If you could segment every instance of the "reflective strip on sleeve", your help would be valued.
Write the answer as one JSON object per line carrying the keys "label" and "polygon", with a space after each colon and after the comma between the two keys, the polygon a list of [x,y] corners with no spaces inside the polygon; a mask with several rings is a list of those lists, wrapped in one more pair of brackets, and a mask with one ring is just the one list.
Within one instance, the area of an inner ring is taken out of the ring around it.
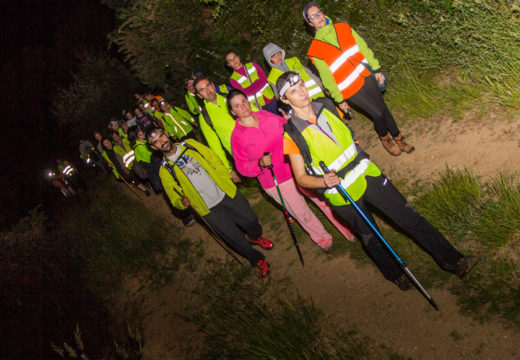
{"label": "reflective strip on sleeve", "polygon": [[317,87],[314,88],[309,90],[308,93],[309,93],[309,97],[311,97],[317,94],[322,92],[321,88],[317,86]]}
{"label": "reflective strip on sleeve", "polygon": [[128,168],[135,159],[135,154],[133,150],[127,153],[123,156],[123,161],[126,167]]}

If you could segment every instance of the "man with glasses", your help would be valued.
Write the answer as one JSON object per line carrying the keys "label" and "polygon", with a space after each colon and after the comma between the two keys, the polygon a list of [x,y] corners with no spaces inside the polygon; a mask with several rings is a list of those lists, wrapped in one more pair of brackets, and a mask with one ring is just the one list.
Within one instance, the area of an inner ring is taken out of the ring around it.
{"label": "man with glasses", "polygon": [[188,139],[184,142],[173,143],[163,129],[153,128],[147,132],[147,139],[152,149],[161,151],[164,156],[159,173],[163,187],[173,206],[179,209],[185,209],[192,207],[226,243],[229,247],[249,261],[251,266],[259,268],[261,277],[266,278],[269,274],[269,265],[262,253],[254,249],[251,245],[258,245],[267,250],[274,248],[272,242],[268,239],[262,236],[262,228],[255,213],[251,208],[247,200],[238,190],[225,166],[211,149],[192,139]]}

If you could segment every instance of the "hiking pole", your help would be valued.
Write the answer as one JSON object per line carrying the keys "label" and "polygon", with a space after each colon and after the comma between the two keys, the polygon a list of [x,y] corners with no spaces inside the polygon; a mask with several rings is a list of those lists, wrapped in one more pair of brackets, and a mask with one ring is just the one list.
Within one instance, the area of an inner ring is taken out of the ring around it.
{"label": "hiking pole", "polygon": [[132,187],[125,179],[124,176],[120,175],[120,177],[127,186],[135,196],[139,199],[140,199],[139,195],[137,193]]}
{"label": "hiking pole", "polygon": [[[339,184],[335,186],[344,197],[344,198],[350,202],[358,213],[364,220],[374,233],[381,241],[386,248],[393,256],[398,263],[405,274],[411,279],[415,286],[436,310],[440,310],[434,300],[422,286],[419,282],[407,267],[403,261],[397,254],[371,221],[368,218],[356,203],[343,187]],[[325,173],[329,173],[330,171],[324,162],[320,161],[320,166]]]}
{"label": "hiking pole", "polygon": [[[289,228],[294,244],[301,262],[302,266],[304,266],[304,260],[298,243],[294,232],[293,225],[294,220],[290,214],[289,214],[284,202],[278,183],[273,170],[273,165],[266,166],[270,171],[278,193],[283,210],[284,216]],[[265,156],[269,154],[268,152],[265,152],[264,155]]]}
{"label": "hiking pole", "polygon": [[199,215],[199,217],[203,222],[207,228],[208,228],[211,235],[218,244],[235,260],[241,265],[243,265],[243,264],[236,256],[233,252],[231,252],[229,248],[224,244],[223,243],[219,236],[215,231],[203,217],[204,216]]}

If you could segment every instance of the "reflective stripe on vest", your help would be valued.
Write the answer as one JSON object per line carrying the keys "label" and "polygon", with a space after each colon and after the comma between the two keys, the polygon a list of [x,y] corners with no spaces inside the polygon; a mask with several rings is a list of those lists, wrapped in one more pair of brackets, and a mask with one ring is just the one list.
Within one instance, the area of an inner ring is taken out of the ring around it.
{"label": "reflective stripe on vest", "polygon": [[75,170],[69,165],[67,165],[62,171],[63,174],[67,176],[68,176]]}
{"label": "reflective stripe on vest", "polygon": [[356,93],[364,85],[364,78],[370,76],[370,72],[364,66],[367,62],[364,56],[359,50],[349,25],[345,23],[338,23],[334,25],[337,36],[337,40],[340,48],[320,40],[313,40],[307,54],[314,63],[314,58],[323,60],[329,67],[331,71],[343,99],[347,99]]}
{"label": "reflective stripe on vest", "polygon": [[129,168],[130,168],[130,166],[135,159],[135,153],[133,149],[132,151],[131,151],[127,153],[123,156],[123,161],[126,167]]}
{"label": "reflective stripe on vest", "polygon": [[[185,136],[187,133],[184,129],[175,119],[171,114],[165,113],[165,115],[170,117],[174,123],[174,131],[177,132],[177,126],[181,129]],[[181,120],[180,122],[185,125],[188,126],[188,125],[185,121]]]}

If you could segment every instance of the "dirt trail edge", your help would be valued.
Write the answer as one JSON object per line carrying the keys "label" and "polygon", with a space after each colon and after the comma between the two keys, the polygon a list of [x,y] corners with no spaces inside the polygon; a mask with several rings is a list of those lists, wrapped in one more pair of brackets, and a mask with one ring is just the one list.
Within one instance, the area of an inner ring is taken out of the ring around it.
{"label": "dirt trail edge", "polygon": [[[277,280],[288,276],[301,295],[311,297],[335,325],[356,330],[382,346],[387,346],[412,359],[520,359],[520,346],[517,342],[518,331],[507,327],[497,321],[481,323],[459,314],[455,296],[444,290],[428,290],[442,311],[436,312],[416,290],[402,292],[394,285],[383,279],[374,266],[357,264],[346,255],[330,260],[309,241],[301,245],[306,264],[302,267],[292,246],[289,233],[285,227],[269,226],[266,219],[260,219],[265,228],[265,235],[278,241],[274,250],[266,254],[272,266],[272,277]],[[486,121],[453,123],[447,121],[436,123],[433,130],[427,122],[402,132],[416,148],[415,153],[392,157],[387,154],[380,144],[373,129],[366,125],[366,120],[355,119],[350,123],[374,162],[387,173],[412,180],[422,179],[427,180],[438,177],[446,168],[469,168],[472,172],[485,178],[494,177],[500,172],[508,174],[519,171],[520,156],[519,137],[520,119],[496,122],[488,117]],[[177,307],[172,298],[176,291],[173,286],[147,296],[143,305],[145,341],[146,352],[153,358],[165,358],[175,352],[174,348],[175,324],[180,320],[172,314]],[[189,230],[190,236],[203,240],[207,253],[223,258],[227,256],[223,249],[218,247],[201,226],[197,225]],[[157,209],[163,215],[169,213],[165,204],[164,209]]]}

